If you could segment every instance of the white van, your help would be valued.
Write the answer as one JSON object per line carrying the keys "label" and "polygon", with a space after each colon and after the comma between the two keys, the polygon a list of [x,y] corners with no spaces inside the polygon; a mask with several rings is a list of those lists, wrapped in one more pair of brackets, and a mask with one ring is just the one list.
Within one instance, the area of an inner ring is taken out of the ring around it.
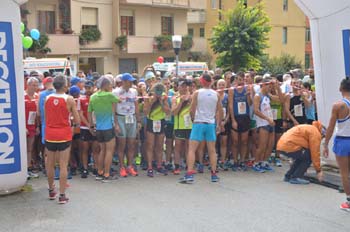
{"label": "white van", "polygon": [[[178,72],[181,73],[186,73],[186,75],[192,75],[196,74],[200,75],[204,73],[202,72],[208,71],[208,67],[206,63],[204,62],[179,62],[179,68]],[[157,62],[153,64],[153,66],[156,71],[160,71],[162,73],[162,77],[166,72],[172,73],[176,73],[176,62],[172,62],[160,63]]]}
{"label": "white van", "polygon": [[62,73],[68,76],[72,76],[74,74],[72,69],[70,60],[66,58],[44,58],[40,59],[32,58],[27,58],[23,60],[23,65],[24,69],[28,74],[32,71],[49,72],[52,74],[57,73]]}

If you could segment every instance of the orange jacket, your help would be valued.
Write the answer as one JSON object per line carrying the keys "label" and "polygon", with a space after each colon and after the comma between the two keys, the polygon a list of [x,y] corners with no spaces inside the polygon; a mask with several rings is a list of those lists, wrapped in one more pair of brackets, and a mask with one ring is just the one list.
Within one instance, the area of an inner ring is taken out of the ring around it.
{"label": "orange jacket", "polygon": [[321,171],[320,158],[320,148],[322,136],[320,130],[321,132],[322,125],[321,127],[316,123],[312,125],[299,125],[292,128],[283,134],[279,141],[277,145],[277,151],[283,151],[287,153],[294,152],[299,150],[303,148],[310,150],[312,163],[317,172]]}

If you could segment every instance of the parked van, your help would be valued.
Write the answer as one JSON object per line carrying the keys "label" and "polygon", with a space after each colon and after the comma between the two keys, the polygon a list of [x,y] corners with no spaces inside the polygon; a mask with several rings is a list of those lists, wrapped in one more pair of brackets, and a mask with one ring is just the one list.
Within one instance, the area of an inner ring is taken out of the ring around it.
{"label": "parked van", "polygon": [[[208,71],[208,67],[206,63],[204,62],[179,62],[179,71],[178,69],[179,74],[182,73],[186,73],[186,75],[192,75],[196,74],[200,75],[204,73],[202,72]],[[153,66],[156,71],[160,71],[162,73],[162,77],[166,72],[172,73],[176,73],[176,62],[172,62],[160,63],[157,62],[153,64]]]}
{"label": "parked van", "polygon": [[23,65],[24,69],[28,74],[32,71],[49,72],[52,74],[57,73],[62,73],[68,76],[72,76],[73,74],[70,60],[66,58],[44,58],[40,59],[32,58],[30,57],[23,60]]}

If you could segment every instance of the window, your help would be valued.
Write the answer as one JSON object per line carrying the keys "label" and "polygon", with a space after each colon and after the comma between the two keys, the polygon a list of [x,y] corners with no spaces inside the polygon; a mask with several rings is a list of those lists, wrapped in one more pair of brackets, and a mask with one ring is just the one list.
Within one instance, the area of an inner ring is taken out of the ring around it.
{"label": "window", "polygon": [[173,17],[171,16],[162,16],[161,19],[161,31],[162,35],[171,35],[175,34],[173,32]]}
{"label": "window", "polygon": [[288,11],[288,0],[283,0],[283,11]]}
{"label": "window", "polygon": [[205,28],[200,28],[200,37],[203,37],[201,38],[205,37]]}
{"label": "window", "polygon": [[120,13],[121,16],[120,21],[121,25],[120,26],[121,30],[121,34],[124,35],[135,35],[135,22],[134,15],[133,11],[125,10],[121,10]]}
{"label": "window", "polygon": [[86,29],[92,27],[98,28],[97,27],[98,23],[98,9],[96,8],[90,8],[84,7],[82,8],[81,21],[82,29]]}
{"label": "window", "polygon": [[310,54],[306,53],[305,56],[305,69],[309,69],[310,67]]}
{"label": "window", "polygon": [[217,1],[215,0],[211,0],[211,8],[213,9],[217,9]]}
{"label": "window", "polygon": [[39,9],[38,14],[38,27],[39,31],[44,32],[48,34],[54,34],[55,32],[55,12],[53,11],[40,11]]}
{"label": "window", "polygon": [[288,31],[287,27],[283,27],[282,42],[283,44],[287,44],[288,40]]}
{"label": "window", "polygon": [[188,35],[193,37],[194,33],[194,29],[192,28],[188,28]]}
{"label": "window", "polygon": [[310,42],[311,41],[311,37],[310,28],[306,28],[305,36],[305,40],[306,42]]}

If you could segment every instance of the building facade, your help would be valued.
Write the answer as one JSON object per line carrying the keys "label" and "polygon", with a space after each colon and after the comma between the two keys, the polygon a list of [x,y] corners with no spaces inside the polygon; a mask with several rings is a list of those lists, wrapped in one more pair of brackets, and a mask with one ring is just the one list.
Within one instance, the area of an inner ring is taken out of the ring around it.
{"label": "building facade", "polygon": [[[305,37],[307,25],[306,23],[305,16],[301,10],[296,5],[293,0],[246,0],[245,3],[249,6],[255,5],[259,2],[263,2],[265,10],[270,19],[271,30],[269,36],[268,47],[265,52],[271,57],[279,56],[283,53],[294,55],[305,65]],[[205,26],[206,38],[210,38],[212,34],[212,29],[219,21],[223,19],[220,10],[224,11],[235,7],[238,1],[239,0],[207,0],[207,20]],[[210,48],[209,41],[207,44],[209,52],[215,56]]]}
{"label": "building facade", "polygon": [[[91,70],[103,73],[111,72],[112,73],[129,72],[133,71],[142,72],[144,66],[155,62],[159,56],[163,56],[166,60],[174,60],[174,54],[173,49],[159,50],[157,46],[155,37],[162,35],[187,35],[187,13],[191,10],[206,10],[204,0],[83,0],[30,0],[21,8],[27,12],[21,19],[26,22],[28,28],[37,28],[43,33],[47,34],[49,38],[48,47],[52,50],[46,57],[69,57],[76,67],[87,72]],[[83,29],[97,28],[101,34],[100,40],[88,42],[78,39]],[[120,46],[115,43],[117,38],[125,40],[124,46]],[[201,43],[206,46],[206,40],[202,39],[197,45]],[[182,61],[188,58],[183,56]]]}

